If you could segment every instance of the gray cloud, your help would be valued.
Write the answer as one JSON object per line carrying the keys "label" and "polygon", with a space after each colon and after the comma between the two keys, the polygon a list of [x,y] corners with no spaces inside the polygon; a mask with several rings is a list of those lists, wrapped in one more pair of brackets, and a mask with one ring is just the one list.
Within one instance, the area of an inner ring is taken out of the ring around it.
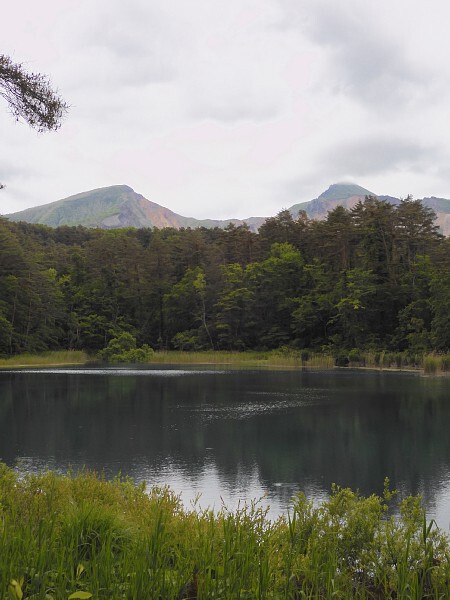
{"label": "gray cloud", "polygon": [[86,12],[78,13],[75,22],[66,23],[68,39],[72,47],[72,57],[78,76],[76,85],[85,85],[100,86],[104,89],[128,85],[142,87],[150,83],[171,81],[177,77],[177,55],[179,51],[180,38],[173,21],[153,3],[130,2],[124,11],[124,5],[116,0],[105,3],[101,1],[95,12],[90,13],[86,19]]}
{"label": "gray cloud", "polygon": [[278,200],[278,206],[288,208],[296,204],[309,201],[315,198],[328,188],[328,186],[334,181],[328,178],[328,173],[322,176],[323,180],[321,183],[321,177],[316,173],[313,175],[307,174],[280,182],[273,186],[273,194]]}
{"label": "gray cloud", "polygon": [[400,172],[413,173],[417,176],[423,175],[430,176],[435,168],[435,163],[439,160],[440,150],[436,146],[403,138],[391,138],[372,134],[360,139],[336,142],[336,139],[324,150],[318,152],[313,161],[314,166],[298,177],[287,179],[274,187],[274,194],[278,197],[280,205],[287,206],[311,200],[327,189],[330,184],[345,181],[350,181],[371,189],[375,193],[389,193],[394,195],[398,193],[394,187],[389,188],[385,183],[381,192],[378,181],[388,181],[391,174],[394,179]]}
{"label": "gray cloud", "polygon": [[412,62],[408,57],[401,42],[384,31],[373,19],[365,4],[360,2],[338,2],[319,0],[303,3],[294,2],[290,0],[281,0],[286,12],[285,17],[281,24],[284,28],[294,27],[320,47],[326,49],[328,53],[329,65],[319,86],[326,88],[332,93],[342,93],[369,106],[373,110],[386,108],[400,110],[416,97],[418,90],[426,91],[426,85],[431,79],[431,74]]}
{"label": "gray cloud", "polygon": [[14,180],[18,178],[23,179],[27,179],[31,172],[26,169],[17,168],[16,166],[12,165],[6,165],[2,164],[0,170],[0,182],[4,185],[10,185]]}
{"label": "gray cloud", "polygon": [[[177,0],[168,0],[167,4],[161,5],[154,1],[133,0],[124,11],[122,2],[115,0],[106,3],[102,0],[103,10],[98,10],[85,20],[80,12],[76,24],[70,23],[70,37],[73,49],[73,71],[77,77],[69,83],[69,89],[86,97],[86,88],[90,89],[93,108],[97,103],[100,111],[105,96],[114,91],[115,96],[126,98],[125,87],[137,87],[141,90],[149,85],[175,83],[184,103],[185,114],[195,120],[210,119],[229,124],[242,121],[262,122],[279,114],[281,105],[277,89],[277,65],[271,64],[270,40],[259,37],[264,27],[251,24],[248,34],[246,28],[240,29],[234,18],[239,18],[239,3],[222,11],[210,8],[205,15],[192,13]],[[209,12],[216,18],[222,12],[225,20],[207,21]]]}
{"label": "gray cloud", "polygon": [[359,176],[375,175],[380,173],[399,170],[411,170],[417,172],[426,172],[433,164],[440,151],[437,147],[407,139],[399,138],[380,137],[366,137],[362,139],[343,143],[334,144],[324,152],[319,162],[326,171],[336,177],[340,178],[348,175]]}
{"label": "gray cloud", "polygon": [[37,175],[37,169],[28,163],[15,162],[8,157],[4,156],[2,152],[0,152],[0,181],[2,184],[9,185],[18,180],[28,180]]}
{"label": "gray cloud", "polygon": [[276,117],[280,112],[281,107],[271,98],[258,97],[253,90],[249,90],[242,92],[242,95],[226,93],[220,96],[210,95],[209,97],[197,98],[189,113],[195,118],[210,119],[230,124],[242,121],[259,122],[263,122]]}
{"label": "gray cloud", "polygon": [[84,190],[114,183],[127,183],[138,191],[177,212],[197,216],[247,216],[251,214],[273,214],[282,207],[314,198],[334,182],[351,179],[374,191],[405,196],[405,189],[417,196],[450,196],[449,141],[445,126],[450,117],[450,70],[448,66],[450,5],[447,0],[433,0],[433,7],[413,1],[402,13],[402,2],[347,0],[229,0],[225,2],[201,0],[104,0],[68,2],[27,0],[8,4],[2,14],[2,49],[32,70],[48,74],[72,108],[62,128],[55,134],[37,138],[26,125],[20,127],[6,114],[0,114],[0,165],[8,186],[1,197],[4,212],[55,200]]}
{"label": "gray cloud", "polygon": [[183,87],[188,114],[197,120],[210,119],[229,125],[243,121],[260,123],[276,117],[284,108],[284,99],[288,94],[282,72],[285,57],[275,36],[268,32],[267,23],[271,18],[269,9],[273,0],[243,3],[239,0],[230,0],[222,5],[210,3],[207,10],[208,21],[201,21],[199,26],[190,19],[187,25],[195,27],[197,36],[189,39],[179,63],[180,83]]}

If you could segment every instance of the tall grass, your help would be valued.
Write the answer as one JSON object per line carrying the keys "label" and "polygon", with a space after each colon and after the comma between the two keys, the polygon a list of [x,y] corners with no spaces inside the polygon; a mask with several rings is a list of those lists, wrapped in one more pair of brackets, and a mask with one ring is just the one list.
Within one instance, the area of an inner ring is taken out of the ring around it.
{"label": "tall grass", "polygon": [[7,358],[0,358],[0,367],[15,367],[46,366],[76,364],[85,364],[89,359],[88,355],[82,351],[68,350],[66,351],[51,351],[39,354],[23,354]]}
{"label": "tall grass", "polygon": [[436,374],[440,365],[440,361],[438,357],[430,355],[424,357],[423,364],[424,373],[429,374]]}
{"label": "tall grass", "polygon": [[385,351],[373,352],[367,352],[352,350],[347,355],[348,361],[348,365],[352,367],[362,367],[380,369],[417,370],[421,370],[426,374],[438,374],[450,372],[450,355],[430,353],[392,352]]}
{"label": "tall grass", "polygon": [[425,373],[427,374],[446,373],[450,372],[450,355],[441,355],[431,354],[425,356],[423,360],[423,368]]}
{"label": "tall grass", "polygon": [[245,351],[241,352],[233,351],[190,351],[186,352],[180,351],[158,351],[153,354],[150,360],[151,363],[174,364],[217,364],[256,367],[297,367],[330,368],[334,367],[335,360],[331,355],[301,351],[283,347],[277,350],[265,351]]}
{"label": "tall grass", "polygon": [[187,364],[216,364],[255,367],[295,367],[331,369],[336,366],[361,367],[373,369],[420,370],[427,374],[437,374],[450,372],[450,355],[424,354],[405,352],[371,351],[365,351],[354,349],[347,351],[317,353],[307,350],[298,350],[287,347],[281,347],[280,349],[260,352],[254,351],[236,352],[228,351],[199,351],[195,352],[171,351],[158,351],[153,354],[150,362],[156,364],[160,363]]}
{"label": "tall grass", "polygon": [[230,364],[255,366],[267,363],[269,355],[268,352],[247,351],[241,352],[213,350],[209,351],[156,351],[150,359],[149,363],[176,364]]}
{"label": "tall grass", "polygon": [[100,599],[217,599],[384,598],[447,598],[450,577],[450,541],[432,522],[428,523],[418,497],[403,499],[400,518],[388,517],[387,510],[393,494],[386,489],[383,496],[363,497],[348,489],[333,488],[329,501],[317,507],[302,494],[294,498],[290,513],[272,522],[257,502],[244,506],[233,512],[223,509],[217,513],[184,509],[178,496],[166,488],[156,488],[148,492],[124,478],[108,482],[90,472],[71,477],[49,473],[20,479],[13,471],[0,464],[0,599],[31,599],[91,598]]}
{"label": "tall grass", "polygon": [[[450,372],[450,355],[409,353],[411,352],[364,351],[356,349],[336,353],[328,352],[319,353],[306,350],[298,350],[287,347],[282,347],[276,350],[266,351],[245,351],[241,352],[233,351],[157,351],[152,354],[148,364],[200,364],[233,365],[240,367],[298,367],[330,369],[336,366],[362,367],[376,369],[422,370],[426,374],[440,374]],[[83,351],[55,351],[36,355],[26,354],[13,357],[0,359],[0,368],[47,366],[77,364],[84,364],[92,359]]]}

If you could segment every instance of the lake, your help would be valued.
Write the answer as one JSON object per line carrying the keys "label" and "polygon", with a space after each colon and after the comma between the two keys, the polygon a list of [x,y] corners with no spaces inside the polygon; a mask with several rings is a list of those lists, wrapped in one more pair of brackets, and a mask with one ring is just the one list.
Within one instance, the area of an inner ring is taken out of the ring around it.
{"label": "lake", "polygon": [[317,371],[165,366],[147,368],[72,368],[0,371],[0,460],[24,473],[50,469],[63,472],[84,467],[105,473],[108,478],[120,473],[152,485],[170,485],[189,507],[200,493],[199,505],[219,508],[223,501],[231,510],[240,502],[261,498],[273,517],[286,511],[293,494],[301,490],[318,502],[327,497],[333,482],[359,490],[364,494],[381,493],[386,475],[402,494],[422,494],[428,511],[446,531],[450,522],[450,409],[449,378],[424,378],[417,374],[347,370]]}

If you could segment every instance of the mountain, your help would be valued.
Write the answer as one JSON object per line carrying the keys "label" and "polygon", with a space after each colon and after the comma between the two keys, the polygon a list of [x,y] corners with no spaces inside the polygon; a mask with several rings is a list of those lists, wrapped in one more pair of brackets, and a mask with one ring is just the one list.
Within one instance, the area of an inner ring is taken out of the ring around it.
{"label": "mountain", "polygon": [[431,208],[435,212],[437,216],[436,223],[440,228],[442,232],[445,236],[450,236],[450,200],[442,198],[430,197],[426,197],[422,199],[423,204]]}
{"label": "mountain", "polygon": [[225,227],[231,223],[237,226],[247,222],[251,230],[256,230],[266,219],[262,217],[252,217],[244,221],[236,219],[224,220],[214,220],[210,219],[200,220],[179,215],[160,205],[148,200],[126,185],[115,185],[82,193],[44,205],[28,209],[5,216],[12,221],[22,221],[43,224],[53,227],[78,225],[108,229],[124,227],[154,227],[158,228],[169,227],[179,228],[184,227],[204,227],[208,228],[219,227]]}
{"label": "mountain", "polygon": [[[348,209],[353,208],[359,201],[363,201],[367,195],[375,196],[381,200],[396,205],[402,201],[398,198],[387,195],[378,195],[358,185],[349,183],[332,184],[328,189],[315,199],[309,201],[296,204],[288,209],[295,218],[300,211],[304,211],[309,218],[320,220],[325,219],[329,211],[334,209],[337,206],[342,206]],[[431,197],[427,197],[419,200],[426,206],[432,209],[437,214],[436,224],[440,227],[443,234],[450,237],[450,199]]]}
{"label": "mountain", "polygon": [[363,201],[367,195],[375,196],[374,193],[358,185],[349,183],[332,184],[326,191],[316,198],[310,201],[296,204],[289,208],[289,210],[295,218],[299,211],[305,211],[309,218],[320,220],[325,219],[329,211],[334,209],[337,206],[343,206],[348,209],[353,208],[359,201]]}
{"label": "mountain", "polygon": [[[156,227],[191,228],[204,227],[209,228],[218,227],[223,228],[231,224],[238,226],[246,223],[252,231],[257,231],[268,217],[253,217],[242,220],[237,219],[221,220],[207,219],[203,220],[182,216],[145,198],[126,185],[116,185],[82,193],[45,205],[32,208],[5,216],[11,220],[43,224],[54,227],[65,225],[80,225],[108,229],[124,227]],[[358,185],[350,183],[339,183],[332,185],[318,197],[310,201],[296,204],[288,209],[295,218],[301,210],[305,212],[309,218],[318,220],[325,219],[329,211],[340,205],[348,209],[353,208],[359,201],[363,201],[368,194],[392,204],[400,204],[400,199],[392,196],[376,194]],[[445,236],[450,236],[450,200],[444,198],[426,197],[421,200],[425,206],[430,207],[437,215],[437,222]]]}

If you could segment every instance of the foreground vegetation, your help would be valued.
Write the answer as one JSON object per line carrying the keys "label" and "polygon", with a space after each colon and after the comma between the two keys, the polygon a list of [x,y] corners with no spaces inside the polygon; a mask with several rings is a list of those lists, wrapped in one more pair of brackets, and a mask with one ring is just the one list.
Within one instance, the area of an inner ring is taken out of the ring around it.
{"label": "foreground vegetation", "polygon": [[383,496],[362,497],[348,489],[334,488],[328,501],[316,508],[303,494],[294,499],[289,514],[271,522],[258,504],[242,507],[234,512],[223,509],[216,513],[183,508],[178,497],[171,490],[155,488],[148,495],[143,488],[121,478],[109,483],[89,472],[72,477],[50,473],[21,479],[11,470],[0,464],[0,599],[100,598],[149,599],[215,598],[219,599],[308,598],[447,598],[450,581],[450,547],[448,537],[431,522],[427,523],[419,498],[407,497],[400,504],[400,518],[389,517],[386,510],[394,495],[386,488]]}

